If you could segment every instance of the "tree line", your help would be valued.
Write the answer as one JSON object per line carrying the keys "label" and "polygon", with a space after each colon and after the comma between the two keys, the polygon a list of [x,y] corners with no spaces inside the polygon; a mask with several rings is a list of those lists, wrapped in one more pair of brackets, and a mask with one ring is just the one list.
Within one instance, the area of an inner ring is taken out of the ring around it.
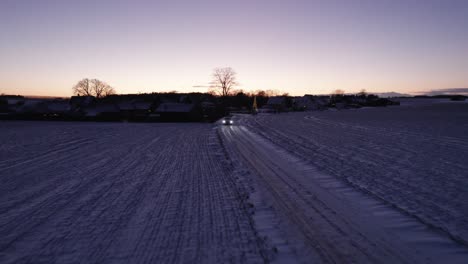
{"label": "tree line", "polygon": [[[208,93],[217,96],[225,97],[230,96],[241,96],[245,95],[251,97],[255,96],[262,97],[268,97],[281,95],[288,96],[288,93],[282,93],[276,90],[259,90],[248,92],[241,89],[237,89],[239,83],[237,80],[237,73],[230,67],[220,67],[214,69],[212,75],[212,79],[208,87]],[[116,94],[116,89],[105,82],[97,79],[84,78],[72,87],[73,95],[80,96],[92,96],[98,98],[102,98]],[[171,92],[176,94],[176,91]]]}

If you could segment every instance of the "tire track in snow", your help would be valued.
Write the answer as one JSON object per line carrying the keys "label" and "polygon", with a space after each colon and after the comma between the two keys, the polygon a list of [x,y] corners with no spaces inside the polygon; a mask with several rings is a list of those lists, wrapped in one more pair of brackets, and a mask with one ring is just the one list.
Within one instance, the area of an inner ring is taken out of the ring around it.
{"label": "tire track in snow", "polygon": [[[50,218],[63,209],[80,196],[99,185],[98,183],[103,181],[102,175],[97,174],[92,176],[88,182],[81,182],[76,190],[70,190],[76,186],[71,186],[61,192],[56,193],[52,196],[47,197],[42,203],[35,205],[31,211],[26,211],[27,215],[18,215],[10,221],[4,224],[0,230],[0,233],[4,233],[7,230],[16,235],[12,241],[4,241],[8,239],[2,240],[2,246],[4,242],[7,245],[0,247],[0,251],[3,251],[13,243],[21,239],[29,234],[31,230],[36,229],[41,225],[47,222]],[[103,195],[114,186],[110,185],[107,190],[99,190],[100,195]],[[115,164],[107,164],[107,162],[102,163],[103,166],[105,164],[113,166],[111,167],[117,166],[118,160],[112,162]],[[91,206],[89,205],[81,205],[84,207]]]}
{"label": "tire track in snow", "polygon": [[[0,235],[3,239],[0,243],[0,263],[54,262],[59,263],[89,262],[94,263],[112,262],[163,263],[171,262],[238,263],[264,263],[263,246],[251,224],[251,218],[238,194],[231,170],[226,166],[217,154],[221,149],[218,142],[212,140],[212,126],[200,124],[81,124],[71,124],[74,130],[63,134],[64,124],[47,124],[47,128],[39,129],[41,141],[31,137],[17,138],[14,142],[35,148],[32,153],[45,156],[8,169],[9,173],[0,173],[0,178],[5,179],[0,207]],[[92,144],[66,144],[67,140],[76,140],[77,137],[84,141],[93,139]],[[52,142],[55,134],[60,135],[60,142]],[[17,159],[5,162],[4,166],[11,166]],[[19,131],[23,137],[29,134],[24,131]],[[23,129],[30,129],[26,121]],[[16,157],[23,157],[20,153],[12,154]],[[14,148],[6,147],[10,153]],[[33,123],[40,127],[42,123]]]}
{"label": "tire track in snow", "polygon": [[[427,142],[422,139],[406,136],[398,137],[370,129],[366,132],[333,128],[311,122],[302,123],[297,121],[294,117],[301,119],[301,115],[287,115],[292,119],[287,119],[283,116],[277,116],[285,122],[279,122],[272,117],[266,116],[258,119],[256,123],[249,122],[249,126],[265,137],[285,147],[293,153],[312,163],[323,170],[340,177],[358,187],[384,200],[403,211],[418,218],[425,223],[448,233],[454,239],[466,244],[466,236],[468,228],[468,222],[463,215],[463,208],[468,208],[463,203],[461,197],[468,195],[466,191],[467,181],[460,173],[468,169],[464,163],[457,161],[458,157],[453,155],[454,151],[467,152],[462,146],[443,150],[453,154],[440,160],[431,159],[438,165],[420,168],[420,164],[425,164],[434,149],[433,145],[424,143],[417,147],[417,142]],[[421,188],[421,184],[428,185],[427,190]],[[342,133],[343,140],[337,137],[337,133]],[[387,139],[395,144],[386,143],[382,137]],[[414,176],[425,175],[424,179]],[[452,166],[446,165],[454,163],[459,166]],[[453,197],[456,193],[460,198]],[[381,141],[374,143],[377,138]]]}
{"label": "tire track in snow", "polygon": [[[359,233],[348,226],[346,222],[337,222],[336,212],[330,209],[327,205],[316,200],[315,195],[308,190],[301,187],[301,183],[298,182],[287,172],[277,164],[278,160],[269,160],[268,154],[262,152],[260,145],[255,144],[259,142],[248,139],[250,137],[245,130],[241,132],[242,128],[237,127],[233,129],[226,129],[223,131],[227,137],[233,137],[232,143],[238,146],[238,150],[245,155],[245,162],[261,177],[261,181],[267,188],[269,193],[273,195],[276,204],[285,217],[291,221],[294,227],[298,229],[306,244],[309,250],[320,256],[321,261],[328,263],[338,263],[351,262],[355,263],[372,262],[376,262],[379,260],[374,256],[387,256],[389,260],[393,259],[394,262],[403,263],[403,258],[399,257],[397,253],[381,252],[389,249],[377,248],[373,242],[366,242],[366,238]],[[360,245],[354,242],[352,238],[357,236],[362,238]],[[329,218],[329,214],[333,215],[333,220]]]}
{"label": "tire track in snow", "polygon": [[[245,161],[254,170],[268,190],[273,196],[277,207],[283,212],[283,216],[291,221],[293,228],[297,228],[311,249],[315,249],[316,253],[320,255],[323,262],[330,263],[341,263],[345,262],[362,263],[373,263],[377,262],[394,263],[437,263],[442,260],[447,260],[453,263],[462,263],[468,255],[468,250],[447,238],[411,219],[394,211],[358,192],[349,187],[339,187],[337,180],[331,181],[327,177],[307,176],[309,174],[317,174],[317,171],[302,171],[295,168],[308,165],[296,164],[293,158],[290,162],[287,154],[276,154],[274,148],[264,144],[261,140],[254,140],[254,136],[248,131],[237,127],[224,129],[223,132],[245,157]],[[373,211],[357,204],[353,205],[342,198],[349,195],[358,197],[369,206],[378,208],[389,217],[374,215]],[[321,184],[330,186],[322,189]],[[335,197],[342,197],[340,202]]]}

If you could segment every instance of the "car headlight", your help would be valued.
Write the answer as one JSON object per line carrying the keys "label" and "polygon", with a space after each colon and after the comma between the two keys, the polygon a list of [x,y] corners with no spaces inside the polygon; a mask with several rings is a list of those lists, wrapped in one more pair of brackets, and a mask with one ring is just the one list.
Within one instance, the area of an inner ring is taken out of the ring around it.
{"label": "car headlight", "polygon": [[224,120],[222,120],[222,123],[225,124],[227,122]]}
{"label": "car headlight", "polygon": [[231,119],[230,124],[233,124],[233,121]]}

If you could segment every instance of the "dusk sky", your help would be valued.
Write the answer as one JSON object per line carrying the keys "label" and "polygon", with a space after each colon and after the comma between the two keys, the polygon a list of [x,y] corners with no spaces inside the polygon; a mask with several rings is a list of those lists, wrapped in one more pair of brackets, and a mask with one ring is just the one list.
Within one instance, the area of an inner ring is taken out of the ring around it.
{"label": "dusk sky", "polygon": [[352,93],[363,89],[374,92],[394,92],[411,93],[436,89],[468,87],[468,0],[396,0],[332,1],[328,0],[278,1],[179,1],[55,0],[0,0],[0,93],[30,95],[71,96],[72,86],[83,77],[97,78],[109,83],[120,93],[156,92],[176,90],[180,92],[197,91],[206,92],[213,68],[228,66],[236,70],[241,90],[273,89],[295,95],[329,93],[338,88]]}

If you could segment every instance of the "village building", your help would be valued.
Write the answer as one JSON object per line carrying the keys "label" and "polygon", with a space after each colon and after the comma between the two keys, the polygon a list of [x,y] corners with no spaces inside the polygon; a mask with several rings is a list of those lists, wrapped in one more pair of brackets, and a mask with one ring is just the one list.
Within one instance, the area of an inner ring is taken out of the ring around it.
{"label": "village building", "polygon": [[193,121],[200,120],[202,116],[201,115],[201,111],[198,110],[195,104],[173,103],[161,103],[155,111],[151,116],[156,119],[160,121],[170,122],[183,121]]}

